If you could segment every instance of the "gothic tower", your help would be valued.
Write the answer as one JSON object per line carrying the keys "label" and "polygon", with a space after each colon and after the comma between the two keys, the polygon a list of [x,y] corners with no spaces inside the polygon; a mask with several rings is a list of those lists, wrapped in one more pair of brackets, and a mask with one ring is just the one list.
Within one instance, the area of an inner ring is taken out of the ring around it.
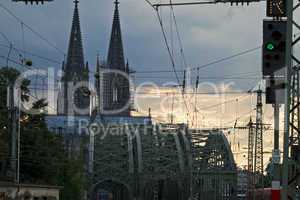
{"label": "gothic tower", "polygon": [[[118,0],[115,1],[115,6],[113,22],[110,42],[108,54],[107,63],[108,68],[114,70],[118,70],[122,72],[128,76],[129,74],[125,64],[125,63],[122,38],[120,21],[119,12],[119,4]],[[109,98],[109,102],[108,109],[111,110],[116,112],[114,115],[124,115],[126,116],[130,114],[129,101],[130,101],[129,86],[129,79],[123,75],[111,74],[110,79],[111,84],[110,85],[110,91],[108,96]],[[120,110],[121,109],[120,113],[115,111]]]}
{"label": "gothic tower", "polygon": [[109,68],[113,69],[117,69],[123,71],[125,70],[125,64],[124,55],[122,38],[120,22],[119,11],[119,4],[118,0],[116,0],[115,3],[115,8],[113,22],[112,28],[110,41],[108,54],[107,63]]}
{"label": "gothic tower", "polygon": [[61,88],[58,97],[58,115],[88,115],[90,112],[89,107],[90,102],[89,81],[89,74],[88,63],[84,64],[84,57],[82,41],[79,15],[78,6],[79,0],[74,1],[75,6],[74,10],[73,19],[70,37],[69,44],[67,59],[66,63],[63,63],[62,69]]}
{"label": "gothic tower", "polygon": [[[99,98],[102,105],[102,113],[111,115],[120,116],[130,116],[130,103],[129,72],[129,66],[125,63],[122,38],[120,21],[119,10],[119,4],[118,0],[115,1],[115,7],[111,35],[107,59],[105,67],[106,72],[102,76],[102,81],[99,82],[103,84],[103,88],[99,95],[104,95]],[[103,67],[98,67],[99,71],[103,70]],[[107,70],[114,70],[111,72],[107,74]],[[117,73],[114,71],[118,71]]]}

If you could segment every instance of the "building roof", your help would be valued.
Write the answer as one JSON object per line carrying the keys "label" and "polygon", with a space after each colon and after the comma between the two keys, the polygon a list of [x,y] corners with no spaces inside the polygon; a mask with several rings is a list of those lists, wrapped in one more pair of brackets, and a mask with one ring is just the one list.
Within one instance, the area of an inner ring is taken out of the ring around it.
{"label": "building roof", "polygon": [[137,116],[105,116],[97,115],[94,121],[100,123],[98,122],[113,124],[147,124],[151,124],[152,122],[151,117]]}
{"label": "building roof", "polygon": [[6,182],[0,181],[0,187],[17,187],[19,186],[25,188],[29,188],[27,187],[34,188],[40,188],[55,189],[61,189],[64,187],[60,186],[46,185],[30,184],[19,184],[12,182]]}
{"label": "building roof", "polygon": [[91,122],[92,121],[98,123],[109,124],[116,124],[120,125],[124,124],[141,125],[149,124],[153,123],[151,117],[147,117],[125,116],[105,116],[99,115],[95,116],[93,120],[91,120],[91,116],[77,116],[57,115],[53,115],[51,116],[46,116],[45,119],[47,126],[50,131],[54,130],[61,129],[62,133],[67,134],[77,134],[81,133],[81,131],[88,127]]}

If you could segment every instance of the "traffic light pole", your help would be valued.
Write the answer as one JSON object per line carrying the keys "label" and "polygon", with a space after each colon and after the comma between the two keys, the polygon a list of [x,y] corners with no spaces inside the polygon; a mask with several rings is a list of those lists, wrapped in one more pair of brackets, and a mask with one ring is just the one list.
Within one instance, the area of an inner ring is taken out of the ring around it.
{"label": "traffic light pole", "polygon": [[280,189],[280,158],[279,139],[279,126],[280,122],[279,118],[280,112],[280,106],[279,104],[275,104],[273,105],[274,111],[274,145],[272,155],[272,160],[274,167],[274,171],[272,183],[272,188],[278,190]]}
{"label": "traffic light pole", "polygon": [[292,60],[292,47],[293,25],[293,0],[286,0],[287,23],[286,42],[286,60],[285,87],[286,85],[285,94],[285,98],[284,119],[284,134],[283,159],[283,163],[282,190],[282,200],[287,200],[288,194],[288,173],[289,167],[288,169],[289,161],[289,145],[290,113],[290,104],[291,100],[290,96],[291,82]]}

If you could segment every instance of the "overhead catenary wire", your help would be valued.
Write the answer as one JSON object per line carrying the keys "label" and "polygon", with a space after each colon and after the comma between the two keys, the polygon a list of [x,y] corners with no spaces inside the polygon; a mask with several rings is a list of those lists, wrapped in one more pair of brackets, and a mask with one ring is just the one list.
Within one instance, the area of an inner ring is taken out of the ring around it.
{"label": "overhead catenary wire", "polygon": [[[199,68],[198,67],[198,69],[199,69]],[[176,72],[176,69],[175,70]]]}
{"label": "overhead catenary wire", "polygon": [[[183,60],[183,64],[184,64],[186,70],[188,67],[188,66],[184,51],[182,40],[180,34],[178,25],[177,20],[176,18],[174,9],[172,5],[170,6],[172,7],[170,7],[174,23],[177,37],[178,39],[180,50],[181,55]],[[170,0],[171,5],[172,4],[172,0]]]}
{"label": "overhead catenary wire", "polygon": [[251,2],[257,2],[264,1],[266,0],[262,0],[256,1],[258,0],[252,0],[244,2],[227,0],[208,0],[204,1],[192,1],[178,2],[170,4],[171,3],[158,3],[152,4],[151,2],[151,6],[157,9],[162,7],[179,6],[186,6],[203,5],[214,4],[221,3],[225,4],[226,3],[230,3],[232,5],[234,3],[236,3],[238,6],[238,3],[242,3],[240,4],[244,5],[242,4],[247,3],[247,5]]}
{"label": "overhead catenary wire", "polygon": [[[225,60],[230,59],[236,56],[243,55],[245,53],[251,52],[253,50],[251,49],[246,51],[245,51],[228,57],[220,59],[221,60],[214,61],[210,63],[197,67],[191,68],[194,69],[201,69],[199,68],[204,67],[213,63],[221,62]],[[29,25],[26,24],[18,17],[12,12],[5,7],[1,4],[0,5],[1,7],[7,11],[5,12],[7,12],[20,22],[22,25],[27,27],[28,29],[27,25],[28,26],[32,29]],[[178,27],[175,16],[174,11],[173,13],[173,17],[175,18],[174,23],[176,23],[177,29],[178,32]],[[181,35],[177,34],[179,37],[180,43],[182,44],[180,37],[180,36]],[[152,6],[153,8],[153,5],[147,0],[148,4]],[[60,62],[55,62],[58,63],[60,64]],[[183,49],[182,47],[181,50]],[[24,53],[26,53],[25,51]],[[137,73],[139,73],[138,71]]]}
{"label": "overhead catenary wire", "polygon": [[[173,56],[169,45],[168,42],[165,30],[163,24],[162,18],[160,14],[158,9],[155,9],[156,13],[160,26],[163,36],[164,42],[166,46],[166,48],[168,52],[172,66],[173,71],[175,75],[177,81],[179,85],[181,85],[180,80],[178,74],[176,70],[174,57]],[[189,109],[184,97],[184,95],[182,92],[182,96],[184,101],[185,108],[186,106],[187,113],[189,113]],[[187,115],[188,117],[188,114]]]}
{"label": "overhead catenary wire", "polygon": [[[6,45],[7,48],[9,48],[7,57],[6,58],[6,67],[10,66],[9,65],[9,59],[11,55],[13,48],[13,44],[6,35],[7,34],[4,34],[1,30],[0,32],[1,36],[10,44],[8,46]],[[18,51],[20,57],[21,56],[23,55],[19,52]]]}
{"label": "overhead catenary wire", "polygon": [[[62,62],[60,61],[55,60],[51,58],[46,57],[41,55],[36,54],[27,50],[24,50],[17,48],[12,44],[11,43],[12,47],[12,51],[13,50],[19,53],[19,55],[22,54],[27,54],[27,55],[35,57],[40,59],[46,61],[57,64],[62,64]],[[6,48],[10,48],[10,45],[1,44],[0,42],[0,46]],[[1,35],[1,30],[0,33]]]}
{"label": "overhead catenary wire", "polygon": [[[22,48],[24,53],[26,51],[25,44],[25,35],[24,28],[24,24],[25,23],[21,22],[21,26],[22,38]],[[23,56],[26,57],[26,54]]]}
{"label": "overhead catenary wire", "polygon": [[203,107],[198,109],[201,110],[210,109],[216,107],[230,103],[235,102],[237,98],[238,99],[242,99],[249,96],[249,94],[243,93],[247,95],[244,95],[237,97],[234,98],[220,103],[209,106]]}
{"label": "overhead catenary wire", "polygon": [[165,30],[163,25],[162,18],[158,10],[156,10],[157,17],[159,22],[160,26],[162,32],[165,45],[169,55],[173,71],[177,80],[178,84],[181,84],[181,82],[179,78],[178,73],[175,67],[175,61],[170,48],[167,38]]}
{"label": "overhead catenary wire", "polygon": [[[48,68],[43,68],[32,65],[33,66],[28,66],[22,63],[22,60],[21,62],[10,58],[8,58],[2,55],[0,55],[0,58],[5,59],[7,59],[11,62],[15,64],[20,67],[25,68],[29,70],[44,70]],[[54,77],[52,77],[55,81],[59,82],[59,80]]]}
{"label": "overhead catenary wire", "polygon": [[[53,59],[36,54],[33,53],[28,51],[24,51],[20,49],[13,47],[13,49],[20,53],[20,52],[25,53],[26,53],[29,55],[57,64],[61,64],[61,62]],[[172,70],[139,70],[134,72],[136,73],[134,74],[147,74],[164,73],[169,73],[174,71]],[[245,52],[240,52],[240,53],[220,59],[217,60],[200,66],[205,66],[212,65],[211,63],[221,62],[221,60],[225,60],[229,59],[229,57],[233,58],[238,55],[244,55]],[[5,48],[10,48],[8,45],[0,44],[0,46],[7,47]],[[261,71],[255,71],[253,72],[242,72],[245,73],[255,73],[255,72],[259,73]],[[97,72],[90,70],[89,73],[94,74]],[[148,66],[144,68],[153,68],[156,66]],[[181,70],[177,69],[177,72],[184,72],[184,70]],[[193,70],[198,68],[194,67],[192,68],[188,69],[190,70]],[[161,65],[160,68],[163,68]],[[1,35],[1,31],[0,33]]]}
{"label": "overhead catenary wire", "polygon": [[[247,91],[232,91],[228,92],[196,92],[186,92],[186,94],[195,95],[233,95],[242,94],[246,94],[249,92]],[[169,95],[172,93],[168,92],[161,92],[157,93],[153,92],[136,92],[133,94],[140,95]],[[47,90],[51,91],[51,90],[55,91],[59,91],[61,89],[57,88],[53,88],[49,89],[44,87],[39,87],[33,86],[35,87],[27,87],[30,89],[43,90]],[[181,94],[179,91],[178,93],[174,93],[175,96],[181,96]],[[4,81],[2,84],[0,81],[0,85],[5,85]],[[45,85],[41,85],[41,86],[45,86],[46,84]]]}
{"label": "overhead catenary wire", "polygon": [[[233,91],[229,92],[196,92],[198,93],[192,92],[186,92],[186,94],[199,95],[227,95],[232,94],[230,95],[239,94],[246,94],[249,92],[247,91]],[[138,92],[134,94],[150,95],[168,95],[171,93],[169,92],[161,92],[157,93],[153,92]],[[181,94],[179,91],[177,94],[175,93],[174,95],[181,95]]]}
{"label": "overhead catenary wire", "polygon": [[[200,77],[200,79],[205,80],[251,80],[255,79],[257,80],[261,80],[263,77],[256,76],[250,77],[249,76],[245,77],[218,77],[209,76],[205,77]],[[136,77],[136,79],[172,79],[172,77],[162,76],[144,76],[140,77]],[[201,83],[200,81],[199,83]]]}
{"label": "overhead catenary wire", "polygon": [[31,25],[26,24],[23,20],[16,15],[10,10],[1,3],[0,2],[0,7],[7,13],[15,19],[21,24],[42,40],[47,43],[47,44],[53,48],[58,52],[62,54],[64,57],[66,54],[66,53],[60,49],[54,44],[51,42],[41,34],[30,26]]}

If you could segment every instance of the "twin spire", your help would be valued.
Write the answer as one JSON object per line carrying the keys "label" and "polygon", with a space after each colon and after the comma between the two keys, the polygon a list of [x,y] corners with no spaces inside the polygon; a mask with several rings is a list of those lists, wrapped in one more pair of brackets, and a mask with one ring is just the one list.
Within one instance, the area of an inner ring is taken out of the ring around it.
{"label": "twin spire", "polygon": [[[68,53],[66,67],[66,71],[72,71],[77,70],[82,67],[84,67],[84,56],[81,33],[78,6],[79,0],[74,0],[75,7],[73,17],[72,28],[70,37]],[[119,4],[120,4],[118,0],[114,2],[115,6],[112,29],[109,48],[108,52],[107,63],[107,67],[113,69],[125,70],[126,66],[124,56],[121,29],[119,11]],[[71,66],[77,68],[78,69],[74,69],[70,69]]]}
{"label": "twin spire", "polygon": [[[83,49],[79,15],[78,6],[79,0],[74,0],[75,5],[70,39],[68,52],[66,65],[64,67],[65,76],[62,80],[66,82],[75,81],[89,81],[89,73],[87,68],[84,63],[84,53]],[[97,59],[97,71],[99,74],[99,67],[103,67],[111,69],[119,70],[124,72],[129,73],[129,65],[125,63],[121,30],[119,10],[119,0],[114,0],[115,7],[112,26],[110,41],[107,58],[105,66],[100,66],[101,64],[98,54]],[[102,94],[98,94],[98,96],[103,95],[103,108],[110,110],[123,108],[127,103],[130,96],[129,88],[129,84],[128,80],[123,77],[117,77],[118,80],[115,80],[110,76],[102,78],[106,80],[104,82],[112,83],[114,81],[122,85],[122,87],[118,85],[113,88],[109,85],[104,85],[106,93]],[[81,105],[85,105],[85,100],[82,96],[78,96],[77,101]],[[64,108],[67,109],[69,108],[68,103],[68,97],[65,95],[64,100]],[[64,86],[63,94],[68,94],[67,92],[68,90],[67,86]],[[112,101],[113,97],[113,94],[117,95],[117,101]],[[129,109],[121,114],[128,115],[129,113]],[[65,113],[69,113],[66,110]]]}

